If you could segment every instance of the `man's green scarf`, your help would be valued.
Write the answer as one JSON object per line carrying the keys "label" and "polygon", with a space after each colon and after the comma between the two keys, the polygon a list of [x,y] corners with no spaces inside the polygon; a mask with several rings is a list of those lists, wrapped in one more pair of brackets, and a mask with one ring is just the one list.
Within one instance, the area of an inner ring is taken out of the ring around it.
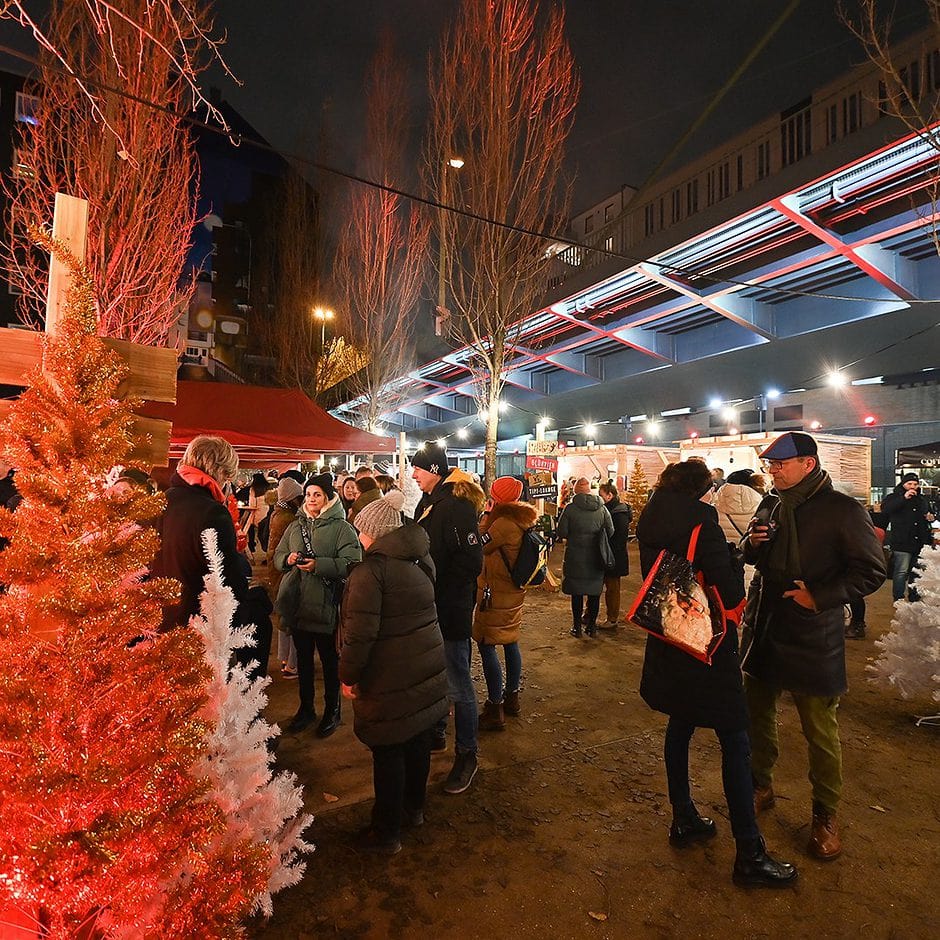
{"label": "man's green scarf", "polygon": [[795,510],[822,489],[831,486],[831,477],[817,465],[811,472],[795,486],[780,491],[774,490],[780,501],[779,509],[776,517],[777,532],[769,547],[767,555],[767,576],[772,581],[789,583],[802,577],[799,546],[795,515]]}

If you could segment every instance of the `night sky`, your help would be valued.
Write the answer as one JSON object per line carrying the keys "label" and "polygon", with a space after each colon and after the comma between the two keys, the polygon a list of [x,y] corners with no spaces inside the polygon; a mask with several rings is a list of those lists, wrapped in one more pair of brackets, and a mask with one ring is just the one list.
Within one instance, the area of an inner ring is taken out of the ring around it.
{"label": "night sky", "polygon": [[[573,211],[585,208],[626,184],[638,185],[688,128],[713,95],[788,5],[787,0],[571,0],[567,4],[568,35],[582,77],[582,93],[569,149],[569,166],[577,175]],[[345,170],[358,168],[363,116],[362,80],[383,30],[390,30],[411,77],[415,153],[421,136],[426,110],[427,57],[460,4],[455,0],[226,0],[217,5],[217,21],[229,31],[227,61],[244,83],[241,89],[213,74],[225,97],[276,145],[322,157]],[[671,170],[773,112],[786,108],[863,59],[857,43],[839,19],[834,0],[803,0],[679,158]],[[924,0],[898,0],[896,19],[901,35],[925,24]]]}
{"label": "night sky", "polygon": [[[582,94],[569,147],[569,168],[576,176],[573,212],[586,208],[626,184],[639,185],[681,136],[790,1],[784,0],[569,0],[567,7],[568,35],[582,77]],[[391,32],[412,81],[413,152],[417,155],[427,110],[426,76],[428,56],[460,5],[456,0],[221,0],[215,4],[217,25],[227,31],[226,60],[243,84],[237,87],[216,68],[206,77],[271,143],[353,172],[359,168],[363,125],[363,78],[384,30]],[[803,0],[677,160],[668,169],[672,170],[759,120],[794,103],[863,58],[857,43],[839,19],[836,0]],[[924,0],[896,0],[898,35],[909,33],[927,23]],[[21,29],[0,22],[0,42],[29,47]],[[25,68],[0,55],[0,67]]]}

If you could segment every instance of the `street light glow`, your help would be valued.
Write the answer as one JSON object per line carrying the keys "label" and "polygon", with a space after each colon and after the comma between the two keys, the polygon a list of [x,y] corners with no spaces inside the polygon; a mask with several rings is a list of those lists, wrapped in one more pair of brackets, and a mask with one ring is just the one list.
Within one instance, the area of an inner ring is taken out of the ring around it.
{"label": "street light glow", "polygon": [[848,379],[844,374],[836,370],[829,373],[827,380],[830,385],[835,388],[840,388],[846,386]]}
{"label": "street light glow", "polygon": [[737,411],[732,408],[726,408],[722,413],[722,417],[726,420],[730,422],[734,422],[737,417]]}
{"label": "street light glow", "polygon": [[766,392],[766,398],[769,400],[775,400],[779,398],[781,393],[778,389],[774,388],[769,388]]}
{"label": "street light glow", "polygon": [[452,157],[447,160],[447,165],[454,169],[461,169],[464,165],[465,161],[459,157]]}
{"label": "street light glow", "polygon": [[498,410],[500,414],[505,413],[509,406],[507,402],[500,400],[497,404]]}
{"label": "street light glow", "polygon": [[810,424],[810,430],[819,430],[822,426],[821,422],[817,420],[813,420]]}
{"label": "street light glow", "polygon": [[331,309],[317,306],[313,310],[313,314],[316,319],[322,322],[332,320],[334,317],[334,313]]}
{"label": "street light glow", "polygon": [[438,438],[436,441],[437,446],[444,448],[446,445],[446,438],[441,437],[443,438]]}
{"label": "street light glow", "polygon": [[716,397],[714,397],[709,400],[709,409],[716,410],[721,408],[723,404],[723,400]]}
{"label": "street light glow", "polygon": [[456,433],[459,439],[464,440],[468,438],[468,432],[466,428],[459,428]]}
{"label": "street light glow", "polygon": [[589,423],[584,426],[584,430],[586,435],[593,436],[596,432],[597,429],[595,424]]}

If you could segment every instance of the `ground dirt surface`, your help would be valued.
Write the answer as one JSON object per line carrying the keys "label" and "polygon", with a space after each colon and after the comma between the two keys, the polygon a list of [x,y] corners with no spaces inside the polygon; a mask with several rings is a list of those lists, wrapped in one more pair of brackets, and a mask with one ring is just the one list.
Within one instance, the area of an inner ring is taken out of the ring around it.
{"label": "ground dirt surface", "polygon": [[[930,707],[909,703],[865,680],[865,666],[877,653],[873,640],[888,629],[892,610],[888,584],[869,600],[868,639],[846,642],[851,691],[842,699],[840,718],[846,778],[840,817],[845,851],[840,859],[822,864],[805,855],[811,813],[806,751],[794,706],[785,696],[781,701],[780,756],[775,779],[777,806],[759,818],[770,851],[801,870],[797,886],[783,890],[742,890],[730,882],[734,848],[720,781],[720,755],[714,733],[699,729],[692,744],[692,793],[701,812],[717,820],[719,835],[708,844],[678,851],[667,844],[670,814],[661,752],[666,717],[649,710],[637,693],[646,635],[626,624],[593,640],[570,638],[569,598],[541,590],[529,591],[521,639],[524,664],[521,718],[508,718],[505,732],[480,733],[480,771],[468,792],[452,798],[440,790],[453,759],[451,735],[447,753],[433,755],[425,826],[403,834],[403,850],[393,858],[361,856],[351,847],[352,834],[368,822],[371,797],[371,754],[353,735],[351,702],[344,701],[344,724],[332,738],[318,741],[311,731],[282,737],[276,766],[295,771],[304,786],[306,809],[317,816],[307,835],[316,845],[301,883],[275,897],[273,918],[248,925],[253,940],[284,938],[655,938],[937,938],[940,926],[940,727],[915,727],[913,716]],[[281,680],[273,660],[268,718],[285,724],[296,709],[296,681]],[[640,585],[634,548],[630,576],[624,579],[624,611]],[[479,657],[474,652],[473,674],[481,704],[486,697]]]}

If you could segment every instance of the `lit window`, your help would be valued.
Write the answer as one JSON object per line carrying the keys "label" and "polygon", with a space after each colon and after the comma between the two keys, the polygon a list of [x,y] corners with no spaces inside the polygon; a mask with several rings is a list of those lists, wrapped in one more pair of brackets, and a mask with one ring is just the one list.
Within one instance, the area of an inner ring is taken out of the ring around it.
{"label": "lit window", "polygon": [[39,106],[39,99],[36,95],[31,95],[21,92],[16,92],[15,117],[16,121],[33,125],[39,124],[36,116]]}

